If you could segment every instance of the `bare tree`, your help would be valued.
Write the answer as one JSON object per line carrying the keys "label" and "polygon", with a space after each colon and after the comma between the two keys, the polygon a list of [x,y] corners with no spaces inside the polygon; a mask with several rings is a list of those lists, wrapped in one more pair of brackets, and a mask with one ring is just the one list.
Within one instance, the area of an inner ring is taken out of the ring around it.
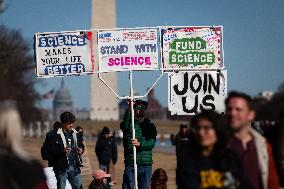
{"label": "bare tree", "polygon": [[279,85],[278,90],[278,92],[283,93],[284,93],[284,82],[283,82]]}
{"label": "bare tree", "polygon": [[40,98],[34,87],[36,82],[36,78],[33,72],[34,68],[33,61],[33,56],[31,55],[29,46],[27,41],[23,39],[22,35],[19,31],[10,29],[0,24],[0,68],[1,72],[0,77],[0,100],[5,100],[7,99],[16,101],[22,118],[25,122],[33,120],[36,120],[40,118],[40,111],[36,108],[36,104]]}
{"label": "bare tree", "polygon": [[4,1],[2,0],[0,0],[0,14],[1,14],[6,10],[7,6],[4,6]]}

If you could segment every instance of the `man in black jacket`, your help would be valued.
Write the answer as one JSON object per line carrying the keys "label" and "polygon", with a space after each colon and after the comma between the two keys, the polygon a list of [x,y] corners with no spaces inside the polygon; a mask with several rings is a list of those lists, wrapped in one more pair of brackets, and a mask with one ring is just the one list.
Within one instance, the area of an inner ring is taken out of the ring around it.
{"label": "man in black jacket", "polygon": [[73,125],[76,121],[75,117],[72,113],[68,112],[63,112],[60,117],[62,128],[58,129],[57,133],[52,136],[51,142],[48,149],[51,153],[53,158],[53,168],[57,181],[57,189],[65,189],[66,184],[66,180],[68,179],[73,189],[78,189],[82,188],[80,173],[81,162],[80,161],[80,156],[83,152],[83,144],[78,144],[77,133],[75,129],[73,129]]}

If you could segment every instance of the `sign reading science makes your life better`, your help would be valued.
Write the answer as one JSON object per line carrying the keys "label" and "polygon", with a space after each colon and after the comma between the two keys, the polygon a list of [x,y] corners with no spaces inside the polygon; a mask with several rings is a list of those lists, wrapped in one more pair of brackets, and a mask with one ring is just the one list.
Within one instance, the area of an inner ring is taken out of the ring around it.
{"label": "sign reading science makes your life better", "polygon": [[157,28],[143,28],[139,29],[125,29],[103,30],[98,31],[98,45],[99,67],[100,72],[124,71],[135,70],[153,70],[158,69],[159,55],[160,54],[159,49],[158,41],[159,37]]}
{"label": "sign reading science makes your life better", "polygon": [[220,69],[224,68],[223,60],[222,41],[222,26],[206,27],[188,26],[190,27],[181,27],[161,28],[162,41],[163,61],[163,67],[165,70],[194,69]]}
{"label": "sign reading science makes your life better", "polygon": [[78,31],[72,32],[44,33],[39,33],[35,34],[35,44],[36,68],[37,76],[40,77],[63,76],[68,75],[73,75],[88,74],[92,73],[94,65],[93,66],[91,55],[92,51],[91,46],[92,36],[92,32]]}

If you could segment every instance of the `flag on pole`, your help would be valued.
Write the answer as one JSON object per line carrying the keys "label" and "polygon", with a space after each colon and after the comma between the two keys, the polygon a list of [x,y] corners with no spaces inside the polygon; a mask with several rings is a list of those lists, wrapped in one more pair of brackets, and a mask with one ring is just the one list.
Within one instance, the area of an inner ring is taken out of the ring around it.
{"label": "flag on pole", "polygon": [[48,99],[52,99],[54,95],[54,89],[53,89],[48,92],[42,95],[42,98],[48,100]]}

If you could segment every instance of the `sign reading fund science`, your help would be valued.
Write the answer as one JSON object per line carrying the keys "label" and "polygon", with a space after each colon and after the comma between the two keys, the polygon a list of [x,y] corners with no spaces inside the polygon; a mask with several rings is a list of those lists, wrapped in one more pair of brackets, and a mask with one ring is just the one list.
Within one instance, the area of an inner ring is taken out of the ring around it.
{"label": "sign reading fund science", "polygon": [[222,26],[206,27],[198,27],[183,27],[163,28],[161,29],[162,37],[163,64],[163,68],[166,70],[191,69],[219,69],[224,68],[223,62],[222,39]]}
{"label": "sign reading fund science", "polygon": [[79,32],[70,32],[62,33],[64,32],[56,33],[49,33],[35,34],[35,44],[36,68],[37,76],[40,77],[61,76],[87,74],[92,73],[93,67],[91,55],[91,46],[92,32]]}
{"label": "sign reading fund science", "polygon": [[134,70],[153,70],[158,69],[159,56],[158,35],[158,29],[154,28],[148,28],[146,29],[128,29],[104,30],[98,32],[98,45],[99,67],[99,72],[127,71]]}

